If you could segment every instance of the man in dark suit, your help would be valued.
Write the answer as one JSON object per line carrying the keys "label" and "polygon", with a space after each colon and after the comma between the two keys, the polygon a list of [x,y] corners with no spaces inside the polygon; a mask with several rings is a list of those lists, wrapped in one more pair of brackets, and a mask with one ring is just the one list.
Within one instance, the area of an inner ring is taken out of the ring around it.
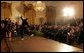
{"label": "man in dark suit", "polygon": [[[5,33],[4,37],[8,36],[8,27],[7,29],[8,24],[8,20],[7,17],[4,21],[3,19],[4,27],[5,32],[3,33]],[[6,36],[6,34],[7,34],[7,35]]]}
{"label": "man in dark suit", "polygon": [[23,38],[24,32],[29,32],[24,30],[28,27],[29,29],[29,25],[27,21],[27,17],[26,19],[23,19],[21,15],[22,24],[21,27],[21,32],[22,30],[21,37],[23,41],[24,39]]}

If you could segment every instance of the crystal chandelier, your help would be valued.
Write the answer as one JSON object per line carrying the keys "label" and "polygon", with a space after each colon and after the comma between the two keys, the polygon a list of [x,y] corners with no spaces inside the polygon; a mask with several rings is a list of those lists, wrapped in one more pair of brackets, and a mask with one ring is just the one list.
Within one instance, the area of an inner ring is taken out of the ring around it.
{"label": "crystal chandelier", "polygon": [[35,3],[35,10],[38,11],[43,11],[45,8],[45,4],[40,1],[37,1],[37,3]]}

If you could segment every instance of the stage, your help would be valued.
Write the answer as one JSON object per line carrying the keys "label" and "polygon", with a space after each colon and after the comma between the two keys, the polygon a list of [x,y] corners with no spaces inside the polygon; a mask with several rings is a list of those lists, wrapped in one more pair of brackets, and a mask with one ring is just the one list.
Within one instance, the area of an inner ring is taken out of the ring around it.
{"label": "stage", "polygon": [[60,42],[49,39],[48,39],[41,37],[34,36],[32,37],[26,36],[25,35],[24,40],[20,40],[22,39],[19,37],[17,37],[10,41],[8,41],[9,46],[11,50],[11,52],[83,52],[83,50],[79,48],[74,47],[63,43],[60,43]]}

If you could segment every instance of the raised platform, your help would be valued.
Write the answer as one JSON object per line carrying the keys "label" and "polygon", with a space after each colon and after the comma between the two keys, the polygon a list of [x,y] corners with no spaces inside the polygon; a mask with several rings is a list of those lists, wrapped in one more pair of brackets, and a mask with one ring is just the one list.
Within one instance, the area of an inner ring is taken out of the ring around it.
{"label": "raised platform", "polygon": [[63,43],[61,43],[57,41],[52,40],[41,37],[37,37],[37,36],[32,37],[26,36],[24,40],[20,40],[22,39],[19,37],[18,37],[14,40],[9,41],[7,42],[11,45],[9,45],[11,48],[11,52],[83,52],[83,50],[79,48],[74,47]]}

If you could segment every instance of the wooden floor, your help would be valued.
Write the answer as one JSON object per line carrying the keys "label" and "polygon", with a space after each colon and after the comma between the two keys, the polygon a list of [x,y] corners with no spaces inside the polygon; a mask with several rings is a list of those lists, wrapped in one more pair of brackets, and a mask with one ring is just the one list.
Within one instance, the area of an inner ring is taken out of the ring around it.
{"label": "wooden floor", "polygon": [[52,40],[41,37],[34,36],[34,37],[25,36],[24,38],[26,39],[22,40],[20,39],[22,38],[18,37],[17,38],[10,41],[9,41],[12,51],[10,52],[83,52],[83,50],[79,48],[74,47],[63,43],[61,43],[57,41]]}

